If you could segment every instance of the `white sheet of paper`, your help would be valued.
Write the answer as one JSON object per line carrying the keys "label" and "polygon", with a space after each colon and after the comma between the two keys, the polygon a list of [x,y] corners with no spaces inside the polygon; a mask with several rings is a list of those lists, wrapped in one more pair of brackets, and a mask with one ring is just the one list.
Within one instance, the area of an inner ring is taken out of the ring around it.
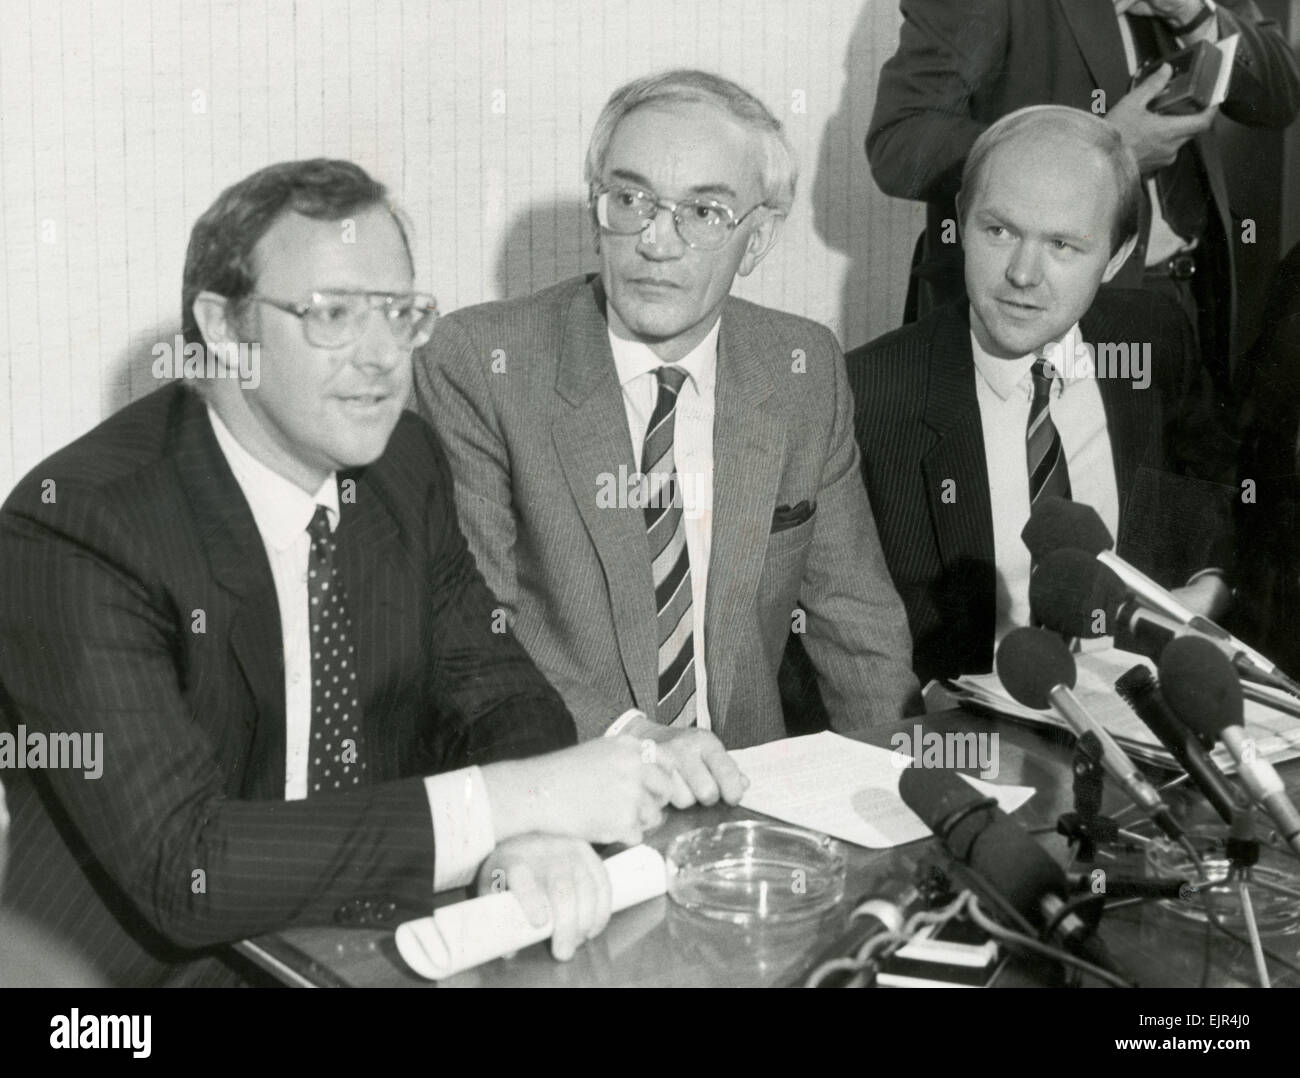
{"label": "white sheet of paper", "polygon": [[[432,916],[401,923],[395,933],[399,954],[416,973],[431,980],[440,980],[550,938],[553,925],[532,926],[514,895],[503,890],[436,909]],[[665,893],[667,873],[663,857],[652,848],[641,845],[617,853],[604,862],[611,883],[611,906],[614,913]]]}
{"label": "white sheet of paper", "polygon": [[[828,732],[823,732],[733,751],[731,756],[752,782],[740,803],[743,807],[865,847],[887,848],[929,836],[930,830],[903,802],[898,791],[903,762],[911,762],[908,756]],[[1011,812],[1023,805],[1035,791],[1029,787],[997,786],[962,776],[980,791],[996,798],[1003,811]]]}

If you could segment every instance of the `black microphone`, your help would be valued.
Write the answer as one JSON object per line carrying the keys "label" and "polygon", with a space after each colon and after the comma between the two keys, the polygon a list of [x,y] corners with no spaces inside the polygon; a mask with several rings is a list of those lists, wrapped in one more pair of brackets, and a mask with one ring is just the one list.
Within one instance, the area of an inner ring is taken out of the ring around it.
{"label": "black microphone", "polygon": [[[1098,562],[1110,569],[1142,606],[1167,619],[1174,626],[1199,635],[1215,643],[1233,663],[1240,676],[1300,696],[1300,686],[1264,656],[1229,633],[1215,622],[1189,609],[1171,593],[1113,552],[1114,541],[1100,517],[1091,506],[1058,497],[1046,497],[1037,502],[1020,536],[1038,564],[1054,550],[1076,548],[1094,556]],[[1157,619],[1151,619],[1156,626],[1162,623]]]}
{"label": "black microphone", "polygon": [[1177,718],[1166,702],[1154,677],[1146,667],[1137,665],[1116,680],[1116,690],[1145,724],[1183,767],[1225,822],[1232,823],[1234,810],[1245,807],[1239,794],[1233,789],[1194,733]]}
{"label": "black microphone", "polygon": [[1160,678],[1168,702],[1183,722],[1193,729],[1221,740],[1238,765],[1239,777],[1252,798],[1265,808],[1292,850],[1300,856],[1300,815],[1288,797],[1284,784],[1271,764],[1257,756],[1254,743],[1247,738],[1244,727],[1244,703],[1241,686],[1231,666],[1218,650],[1205,641],[1190,637],[1175,640],[1167,648],[1159,666]]}
{"label": "black microphone", "polygon": [[1101,749],[1101,764],[1106,771],[1167,836],[1176,842],[1182,837],[1182,831],[1158,793],[1105,728],[1093,718],[1071,691],[1076,679],[1075,662],[1062,640],[1046,630],[1034,628],[1018,628],[1006,635],[998,649],[995,660],[997,673],[1003,685],[1018,703],[1037,710],[1046,710],[1054,706],[1079,739],[1091,733]]}
{"label": "black microphone", "polygon": [[[885,933],[900,933],[912,915],[926,907],[925,897],[911,881],[895,880],[886,882],[868,896],[864,896],[854,907],[854,916],[843,933],[824,949],[792,983],[796,985],[805,985],[814,972],[827,962],[853,956],[871,939]],[[817,987],[840,987],[857,976],[855,972],[841,970],[822,978]]]}
{"label": "black microphone", "polygon": [[1069,890],[1064,871],[1047,852],[990,799],[948,770],[912,767],[903,770],[898,788],[903,801],[934,832],[950,855],[979,874],[1023,918],[1040,930],[1060,918],[1052,934],[1066,949],[1101,967],[1117,972],[1102,942],[1074,912],[1061,916]]}
{"label": "black microphone", "polygon": [[1128,649],[1158,661],[1164,648],[1175,636],[1195,632],[1161,614],[1148,610],[1112,571],[1083,549],[1061,548],[1045,553],[1030,579],[1029,597],[1032,614],[1040,625],[1069,637],[1094,638],[1109,635],[1121,635]]}

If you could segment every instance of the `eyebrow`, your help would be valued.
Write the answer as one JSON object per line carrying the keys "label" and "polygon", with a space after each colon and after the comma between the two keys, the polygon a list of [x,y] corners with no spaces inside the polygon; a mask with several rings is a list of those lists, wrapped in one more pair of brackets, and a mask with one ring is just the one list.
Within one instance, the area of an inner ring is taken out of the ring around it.
{"label": "eyebrow", "polygon": [[[689,188],[689,193],[693,195],[708,195],[727,196],[734,200],[739,197],[737,192],[727,184],[721,183],[706,183]],[[645,177],[634,171],[620,168],[611,170],[611,177],[629,182],[653,190],[653,184]]]}
{"label": "eyebrow", "polygon": [[[974,212],[973,216],[984,222],[994,222],[1018,232],[1025,231],[1013,222],[1005,215],[997,209],[985,207]],[[1054,231],[1046,234],[1047,238],[1053,240],[1065,240],[1078,244],[1086,244],[1092,240],[1092,234],[1076,233],[1065,231]]]}

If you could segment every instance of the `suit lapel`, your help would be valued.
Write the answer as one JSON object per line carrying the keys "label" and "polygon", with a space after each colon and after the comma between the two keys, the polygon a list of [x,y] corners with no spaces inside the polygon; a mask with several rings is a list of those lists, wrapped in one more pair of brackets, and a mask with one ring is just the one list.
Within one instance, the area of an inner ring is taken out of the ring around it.
{"label": "suit lapel", "polygon": [[591,287],[578,293],[565,314],[556,383],[557,394],[570,406],[555,419],[552,429],[553,442],[571,494],[604,571],[618,647],[634,702],[650,715],[657,701],[657,618],[643,513],[634,507],[602,505],[597,493],[608,489],[611,475],[617,492],[628,490],[626,479],[636,472],[625,408],[608,339],[603,294],[596,280]]}
{"label": "suit lapel", "polygon": [[234,597],[235,609],[231,622],[230,645],[255,701],[257,715],[251,759],[262,762],[249,793],[255,796],[277,796],[283,796],[285,760],[283,644],[276,591],[262,541],[249,507],[216,441],[203,402],[183,389],[170,435],[174,448],[174,459],[191,506],[213,580]]}
{"label": "suit lapel", "polygon": [[1112,107],[1127,91],[1130,79],[1123,42],[1115,15],[1112,0],[1057,0],[1095,84],[1105,91],[1107,108]]}
{"label": "suit lapel", "polygon": [[992,564],[994,557],[993,529],[985,448],[977,398],[968,322],[954,309],[948,308],[936,325],[930,351],[930,378],[926,393],[924,421],[935,439],[922,456],[921,464],[926,486],[928,507],[942,562],[949,569],[964,559],[974,558]]}
{"label": "suit lapel", "polygon": [[715,731],[722,730],[736,672],[733,662],[716,660],[730,654],[726,643],[741,634],[743,614],[755,595],[765,559],[785,449],[787,419],[774,392],[776,385],[761,326],[737,317],[735,305],[728,302],[723,311],[719,336],[713,442],[714,465],[711,550],[706,593],[705,640],[709,679],[710,712]]}
{"label": "suit lapel", "polygon": [[[1147,394],[1154,396],[1159,392],[1153,387],[1139,392],[1128,379],[1107,376],[1096,379],[1104,408],[1119,498],[1120,518],[1116,539],[1125,532],[1127,509],[1124,498],[1133,488],[1139,466],[1160,460],[1161,430],[1150,422]],[[1140,341],[1126,339],[1126,329],[1095,306],[1080,322],[1082,338],[1092,346],[1100,364],[1100,344],[1127,344],[1132,348],[1141,347]]]}

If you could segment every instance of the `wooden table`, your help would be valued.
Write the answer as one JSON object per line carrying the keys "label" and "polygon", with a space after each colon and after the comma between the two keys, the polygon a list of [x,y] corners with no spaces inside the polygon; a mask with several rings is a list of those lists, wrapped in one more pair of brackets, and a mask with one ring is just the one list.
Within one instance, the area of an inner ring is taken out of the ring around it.
{"label": "wooden table", "polygon": [[[788,984],[842,929],[852,904],[885,881],[911,877],[918,860],[935,842],[931,838],[882,852],[849,845],[845,902],[817,923],[777,930],[737,928],[688,913],[663,896],[615,915],[603,935],[581,948],[571,962],[555,963],[544,943],[438,983],[444,987],[590,987],[641,986],[678,987],[770,986]],[[286,983],[301,986],[434,987],[410,971],[398,955],[391,929],[312,927],[272,934],[238,945],[242,953]],[[927,731],[997,731],[1000,739],[999,783],[1034,786],[1038,792],[1014,817],[1063,860],[1065,841],[1052,833],[1058,815],[1071,808],[1071,736],[953,710],[874,730],[862,740],[890,748],[890,735],[922,721]],[[1107,911],[1101,933],[1111,951],[1144,986],[1195,986],[1201,978],[1204,925],[1151,902]],[[1257,984],[1248,950],[1215,931],[1212,937],[1211,986]],[[670,812],[666,824],[646,841],[662,851],[676,835],[693,828],[759,815],[745,810],[719,806]],[[1265,947],[1300,964],[1300,931],[1265,936]],[[1141,858],[1137,855],[1099,862],[1109,872],[1142,875]],[[1104,811],[1117,813],[1126,803],[1108,781]],[[1011,967],[998,984],[1033,984],[1032,975]],[[1272,966],[1275,985],[1300,986],[1300,978]],[[1300,763],[1281,769],[1293,791],[1300,783]],[[1296,902],[1296,922],[1300,930],[1300,899]],[[1133,822],[1134,812],[1127,812],[1121,822]],[[445,902],[464,897],[452,892]]]}

